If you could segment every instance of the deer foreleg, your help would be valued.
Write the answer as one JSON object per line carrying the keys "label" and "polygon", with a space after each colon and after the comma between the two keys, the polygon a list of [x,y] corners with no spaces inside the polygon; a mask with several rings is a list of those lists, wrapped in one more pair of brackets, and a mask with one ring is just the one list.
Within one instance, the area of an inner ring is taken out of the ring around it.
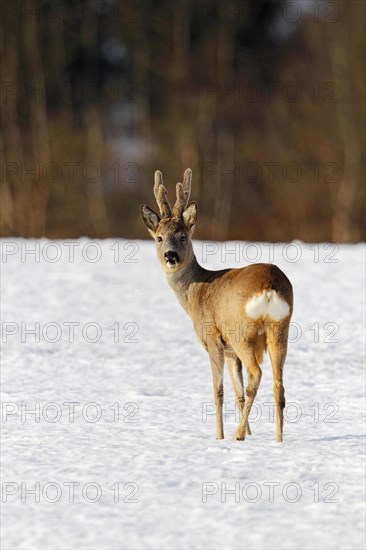
{"label": "deer foreleg", "polygon": [[213,381],[214,389],[214,396],[216,412],[216,439],[224,439],[223,417],[222,413],[224,392],[223,387],[224,356],[222,349],[215,349],[213,350],[209,350],[210,359],[212,368]]}

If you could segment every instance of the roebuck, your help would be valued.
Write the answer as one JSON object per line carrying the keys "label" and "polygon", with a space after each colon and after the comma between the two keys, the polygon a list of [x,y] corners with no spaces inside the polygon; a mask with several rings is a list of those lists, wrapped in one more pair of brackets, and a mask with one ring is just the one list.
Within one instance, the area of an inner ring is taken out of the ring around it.
{"label": "roebuck", "polygon": [[[160,170],[155,172],[154,194],[160,211],[160,216],[146,205],[141,205],[142,218],[156,244],[157,254],[168,280],[179,301],[192,320],[196,334],[208,353],[212,365],[216,417],[217,439],[223,439],[224,435],[222,414],[223,398],[223,374],[225,359],[229,369],[234,390],[236,403],[240,411],[240,419],[234,439],[245,440],[245,434],[251,434],[248,420],[251,408],[259,386],[262,374],[260,366],[264,351],[268,348],[273,369],[277,424],[277,441],[281,442],[283,438],[283,410],[285,406],[285,393],[283,383],[283,371],[287,350],[288,331],[293,307],[293,293],[291,283],[283,272],[276,265],[260,263],[237,269],[210,271],[199,265],[194,254],[191,238],[197,220],[197,202],[188,203],[190,195],[192,171],[187,169],[182,183],[176,185],[176,201],[174,207],[170,206]],[[243,384],[242,363],[247,367],[248,383],[245,401]]]}

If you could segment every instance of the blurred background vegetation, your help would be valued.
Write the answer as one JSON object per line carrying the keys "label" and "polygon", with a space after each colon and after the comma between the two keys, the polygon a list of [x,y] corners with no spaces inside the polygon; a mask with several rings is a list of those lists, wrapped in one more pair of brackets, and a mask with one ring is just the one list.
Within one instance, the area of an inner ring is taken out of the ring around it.
{"label": "blurred background vegetation", "polygon": [[1,0],[1,236],[65,238],[119,236],[129,238],[148,237],[139,217],[138,205],[143,201],[154,207],[152,188],[154,169],[161,169],[171,196],[186,167],[193,168],[193,198],[199,202],[200,216],[197,238],[284,241],[288,240],[351,242],[364,241],[365,61],[365,2],[361,0],[333,1],[237,0]]}

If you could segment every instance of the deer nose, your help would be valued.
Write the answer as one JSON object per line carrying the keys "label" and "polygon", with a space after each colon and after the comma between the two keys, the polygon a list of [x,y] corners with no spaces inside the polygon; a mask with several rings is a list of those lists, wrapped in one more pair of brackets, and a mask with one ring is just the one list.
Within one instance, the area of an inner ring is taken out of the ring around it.
{"label": "deer nose", "polygon": [[177,252],[173,251],[168,251],[164,253],[165,260],[170,262],[174,262],[178,260],[179,258]]}

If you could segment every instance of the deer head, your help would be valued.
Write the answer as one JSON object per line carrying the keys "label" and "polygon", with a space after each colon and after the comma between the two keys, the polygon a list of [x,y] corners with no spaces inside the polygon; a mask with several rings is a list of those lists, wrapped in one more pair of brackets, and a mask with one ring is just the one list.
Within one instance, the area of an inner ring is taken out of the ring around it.
{"label": "deer head", "polygon": [[176,183],[176,201],[172,210],[169,203],[166,189],[163,183],[162,173],[159,171],[155,171],[154,193],[159,209],[159,215],[146,205],[141,205],[141,215],[145,225],[155,241],[157,253],[159,259],[163,267],[164,271],[171,273],[183,268],[188,265],[194,257],[193,247],[191,240],[197,217],[197,202],[191,202],[188,206],[188,201],[190,196],[191,186],[192,171],[188,168],[184,174],[183,183]]}

